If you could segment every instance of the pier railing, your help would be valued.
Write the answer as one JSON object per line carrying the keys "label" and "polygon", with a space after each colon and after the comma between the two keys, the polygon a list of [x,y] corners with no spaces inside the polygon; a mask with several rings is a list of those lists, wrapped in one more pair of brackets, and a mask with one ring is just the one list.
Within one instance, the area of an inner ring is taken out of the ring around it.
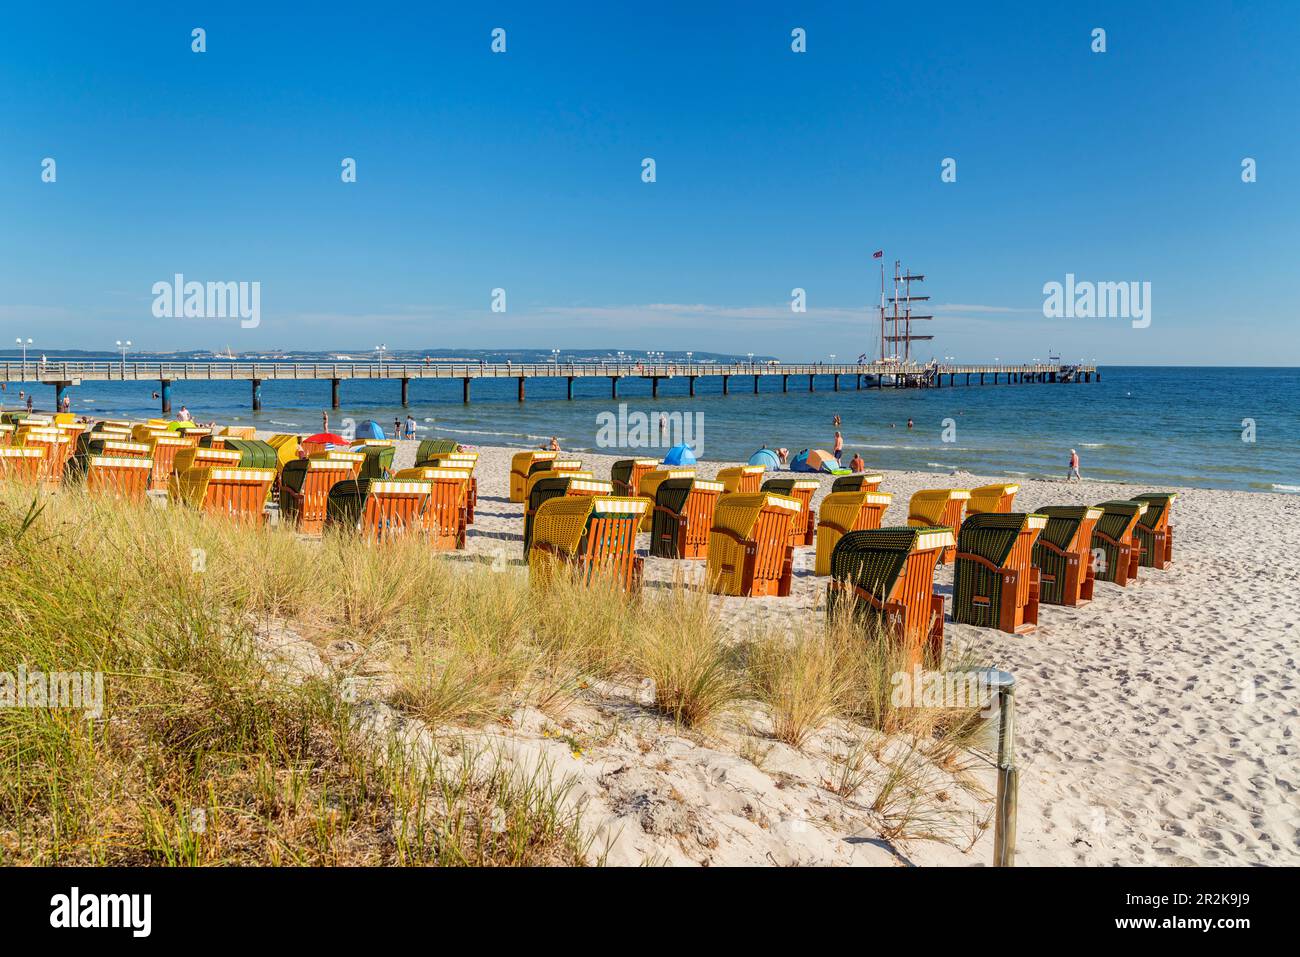
{"label": "pier railing", "polygon": [[907,365],[884,363],[845,364],[817,363],[600,362],[488,363],[435,361],[429,362],[338,362],[334,363],[253,361],[194,362],[101,361],[44,361],[29,359],[0,361],[0,381],[57,383],[81,381],[288,380],[421,379],[636,377],[653,378],[731,376],[774,376],[779,375],[924,377],[978,375],[1048,376],[1069,370],[1075,373],[1095,373],[1095,366],[1047,364]]}

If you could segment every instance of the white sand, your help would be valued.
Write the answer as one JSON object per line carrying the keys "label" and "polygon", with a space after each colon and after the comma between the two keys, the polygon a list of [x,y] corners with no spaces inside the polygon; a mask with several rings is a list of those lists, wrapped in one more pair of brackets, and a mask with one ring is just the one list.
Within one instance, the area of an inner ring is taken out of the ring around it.
{"label": "white sand", "polygon": [[[1174,510],[1175,564],[1166,571],[1142,568],[1138,581],[1125,589],[1099,581],[1094,603],[1077,610],[1043,604],[1037,633],[1023,637],[947,622],[948,641],[972,645],[1018,678],[1018,757],[1021,765],[1017,863],[1031,865],[1092,864],[1300,864],[1300,768],[1295,681],[1300,603],[1295,584],[1300,568],[1300,497],[1181,488]],[[991,860],[991,827],[967,853],[926,841],[898,847],[877,839],[863,821],[822,786],[837,766],[826,758],[843,745],[841,728],[830,727],[801,752],[767,740],[755,755],[752,735],[685,738],[626,699],[621,707],[580,704],[565,726],[587,744],[576,758],[540,714],[521,714],[504,741],[525,755],[544,756],[576,781],[590,803],[587,819],[613,842],[613,862],[741,863],[986,864]],[[507,501],[509,459],[517,449],[479,447],[479,504],[467,551],[521,561],[522,506]],[[813,548],[797,549],[793,593],[787,598],[717,598],[724,618],[739,630],[765,619],[783,627],[820,616],[826,581],[811,575]],[[1157,490],[1117,484],[1023,481],[1017,511],[1055,504],[1085,504]],[[909,495],[922,487],[969,487],[1001,479],[962,474],[887,472],[881,489],[895,496],[884,524],[904,524]],[[698,576],[704,564],[646,559],[647,582],[668,581],[684,567]],[[597,477],[606,478],[615,456],[578,454]],[[950,595],[953,571],[947,565],[935,577],[940,592]],[[396,464],[411,465],[416,443],[401,443]],[[705,478],[729,463],[700,463]]]}

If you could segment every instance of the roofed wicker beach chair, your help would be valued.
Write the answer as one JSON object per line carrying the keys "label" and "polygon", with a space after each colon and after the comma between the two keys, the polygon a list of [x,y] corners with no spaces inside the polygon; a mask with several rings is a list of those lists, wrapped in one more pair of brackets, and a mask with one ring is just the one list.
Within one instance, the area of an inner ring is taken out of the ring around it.
{"label": "roofed wicker beach chair", "polygon": [[815,479],[778,478],[765,480],[760,490],[798,499],[803,507],[792,523],[792,543],[796,548],[814,544],[815,536],[816,518],[812,508],[812,500],[814,493],[820,488],[820,482]]}
{"label": "roofed wicker beach chair", "polygon": [[40,482],[47,488],[57,488],[62,482],[67,459],[68,441],[58,430],[52,428],[30,427],[25,429],[19,426],[16,439],[21,447],[38,449],[43,453],[39,473]]}
{"label": "roofed wicker beach chair", "polygon": [[7,447],[11,445],[15,430],[15,426],[9,423],[0,423],[0,447]]}
{"label": "roofed wicker beach chair", "polygon": [[424,466],[398,471],[393,477],[397,480],[414,480],[428,482],[432,488],[424,511],[423,527],[435,550],[455,550],[465,548],[467,533],[467,502],[472,475],[468,469],[458,469]]}
{"label": "roofed wicker beach chair", "polygon": [[1149,506],[1144,502],[1114,500],[1101,503],[1097,506],[1103,511],[1092,532],[1091,547],[1093,554],[1093,566],[1096,578],[1124,587],[1138,576],[1139,556],[1133,535],[1137,524],[1147,512]]}
{"label": "roofed wicker beach chair", "polygon": [[0,448],[0,478],[28,484],[34,484],[40,481],[46,452],[43,448],[5,446]]}
{"label": "roofed wicker beach chair", "polygon": [[789,540],[794,519],[803,506],[797,499],[766,492],[750,493],[725,493],[719,497],[709,538],[706,573],[710,590],[718,594],[739,596],[789,595],[792,582],[793,548]]}
{"label": "roofed wicker beach chair", "polygon": [[1170,522],[1172,506],[1177,497],[1177,493],[1147,493],[1133,497],[1134,501],[1148,504],[1147,512],[1134,526],[1133,539],[1138,552],[1140,565],[1162,570],[1172,563],[1173,536],[1174,530]]}
{"label": "roofed wicker beach chair", "polygon": [[78,438],[86,431],[86,427],[83,423],[69,422],[60,422],[56,424],[56,428],[63,434],[67,441],[65,447],[65,453],[69,458],[73,454],[77,446]]}
{"label": "roofed wicker beach chair", "polygon": [[832,581],[827,585],[828,617],[833,616],[844,601],[850,602],[855,616],[893,634],[906,650],[906,666],[940,667],[943,653],[944,608],[942,596],[934,594],[933,573],[941,555],[955,544],[950,528],[908,526],[851,532],[840,538],[832,554]]}
{"label": "roofed wicker beach chair", "polygon": [[643,559],[635,553],[636,535],[642,516],[649,508],[644,498],[584,495],[553,498],[541,504],[535,516],[531,547],[527,553],[532,579],[543,585],[560,565],[568,567],[586,584],[605,576],[628,591],[640,588]]}
{"label": "roofed wicker beach chair", "polygon": [[151,458],[149,444],[126,439],[115,433],[107,434],[92,431],[84,433],[78,438],[78,447],[65,468],[64,477],[65,482],[79,482],[85,478],[88,459],[92,454],[118,458]]}
{"label": "roofed wicker beach chair", "polygon": [[133,441],[147,444],[149,440],[158,435],[175,435],[176,433],[168,429],[164,426],[158,426],[142,423],[137,423],[130,428],[130,436]]}
{"label": "roofed wicker beach chair", "polygon": [[554,498],[568,496],[612,496],[612,483],[594,479],[590,473],[576,472],[556,472],[535,474],[531,479],[524,514],[523,550],[525,559],[529,553],[536,513],[542,504]]}
{"label": "roofed wicker beach chair", "polygon": [[101,494],[132,501],[141,501],[145,499],[150,486],[153,470],[153,462],[149,458],[91,455],[86,459],[85,486],[87,492]]}
{"label": "roofed wicker beach chair", "polygon": [[1040,600],[1047,603],[1076,607],[1092,601],[1094,590],[1093,557],[1091,543],[1093,530],[1102,513],[1100,508],[1085,506],[1050,506],[1037,510],[1048,519],[1034,547],[1033,559],[1040,572]]}
{"label": "roofed wicker beach chair", "polygon": [[851,491],[867,491],[874,492],[878,490],[883,481],[883,473],[857,473],[836,477],[832,484],[832,493]]}
{"label": "roofed wicker beach chair", "polygon": [[459,451],[459,444],[454,440],[442,438],[422,439],[417,448],[416,461],[417,467],[436,456]]}
{"label": "roofed wicker beach chair", "polygon": [[651,531],[653,522],[653,511],[657,498],[657,491],[660,484],[666,480],[673,479],[694,478],[696,474],[695,467],[658,468],[642,473],[638,486],[638,497],[644,498],[647,503],[647,511],[642,522],[641,531]]}
{"label": "roofed wicker beach chair", "polygon": [[560,453],[556,452],[539,450],[532,450],[515,453],[512,457],[509,490],[509,498],[511,502],[521,503],[526,501],[527,485],[527,478],[534,463],[540,461],[550,461],[558,458]]}
{"label": "roofed wicker beach chair", "polygon": [[970,497],[970,491],[962,489],[923,489],[914,493],[909,502],[908,525],[912,527],[945,527],[950,529],[954,536],[954,545],[946,549],[939,561],[944,564],[952,561],[955,554],[955,537],[959,532],[962,521],[964,508]]}
{"label": "roofed wicker beach chair", "polygon": [[1033,546],[1047,522],[1046,515],[1031,513],[985,513],[966,516],[958,537],[954,580],[952,614],[954,621],[997,629],[1012,634],[1027,634],[1036,630],[1038,618],[1040,571],[1033,563]]}
{"label": "roofed wicker beach chair", "polygon": [[717,474],[717,480],[723,484],[725,493],[758,493],[761,489],[762,477],[766,470],[764,465],[742,465],[721,469]]}
{"label": "roofed wicker beach chair", "polygon": [[611,467],[611,481],[615,494],[621,496],[635,496],[639,495],[640,480],[645,474],[658,468],[658,460],[651,458],[634,458],[615,461]]}
{"label": "roofed wicker beach chair", "polygon": [[539,471],[533,471],[529,476],[526,483],[524,505],[525,503],[525,514],[530,506],[533,490],[539,481],[560,478],[577,478],[595,481],[593,473],[588,470],[572,470],[568,469],[556,470],[548,470],[544,469]]}
{"label": "roofed wicker beach chair", "polygon": [[227,439],[254,440],[256,435],[256,429],[253,427],[240,427],[228,426],[222,429],[221,435]]}
{"label": "roofed wicker beach chair", "polygon": [[983,513],[1010,513],[1013,506],[1014,499],[1021,487],[1017,484],[991,484],[972,489],[970,498],[966,507],[966,515]]}
{"label": "roofed wicker beach chair", "polygon": [[815,575],[822,576],[831,574],[833,550],[842,536],[852,531],[874,530],[881,527],[885,512],[892,500],[892,494],[864,490],[832,492],[823,498],[820,507],[816,532]]}
{"label": "roofed wicker beach chair", "polygon": [[305,534],[321,534],[325,522],[329,493],[335,484],[355,478],[353,463],[321,458],[317,459],[296,459],[286,464],[280,473],[279,498],[281,517]]}
{"label": "roofed wicker beach chair", "polygon": [[361,478],[334,483],[328,496],[326,525],[359,531],[366,539],[384,541],[411,532],[419,532],[423,526],[423,512],[432,489],[431,484],[423,481]]}
{"label": "roofed wicker beach chair", "polygon": [[169,482],[169,498],[174,502],[198,509],[210,514],[221,515],[242,523],[261,525],[265,520],[265,506],[275,474],[274,469],[198,466],[173,474]]}
{"label": "roofed wicker beach chair", "polygon": [[707,558],[709,538],[714,522],[715,508],[723,487],[722,483],[690,477],[664,480],[657,485],[652,521],[650,554],[656,557],[693,560]]}
{"label": "roofed wicker beach chair", "polygon": [[477,492],[478,488],[477,477],[473,474],[479,459],[479,452],[460,451],[456,452],[436,454],[423,461],[417,461],[417,467],[432,467],[453,468],[469,470],[471,474],[467,504],[467,525],[473,525],[475,520],[475,510],[477,502]]}
{"label": "roofed wicker beach chair", "polygon": [[341,449],[330,449],[311,453],[307,456],[309,460],[323,460],[347,463],[352,470],[354,478],[358,478],[366,458],[365,454]]}

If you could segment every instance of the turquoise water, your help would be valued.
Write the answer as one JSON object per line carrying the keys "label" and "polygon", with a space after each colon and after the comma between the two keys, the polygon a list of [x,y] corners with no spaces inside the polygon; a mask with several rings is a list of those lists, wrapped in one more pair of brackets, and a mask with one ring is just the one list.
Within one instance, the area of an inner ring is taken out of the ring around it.
{"label": "turquoise water", "polygon": [[[658,414],[691,413],[705,459],[743,460],[762,444],[790,449],[833,448],[832,416],[841,415],[846,462],[857,450],[871,467],[941,471],[960,470],[1012,477],[1063,476],[1071,447],[1078,449],[1084,478],[1138,482],[1149,486],[1172,485],[1300,492],[1300,369],[1104,367],[1100,383],[963,386],[930,390],[854,389],[852,377],[842,378],[842,392],[833,393],[831,377],[820,377],[811,395],[805,377],[791,376],[789,394],[780,393],[780,378],[764,380],[756,397],[749,376],[732,376],[730,396],[720,395],[720,381],[698,380],[696,398],[688,398],[686,379],[662,380],[658,399],[651,399],[649,381],[623,379],[618,401],[650,418],[650,440],[657,440]],[[411,410],[423,434],[450,434],[469,444],[529,446],[557,435],[566,450],[597,449],[602,413],[618,415],[606,379],[576,380],[574,401],[565,401],[565,381],[528,380],[528,402],[518,404],[513,379],[474,381],[472,405],[461,404],[461,382],[455,380],[411,382]],[[262,386],[263,411],[252,414],[248,382],[181,382],[173,385],[173,410],[185,403],[197,418],[274,430],[315,432],[329,403],[329,381],[268,381]],[[151,383],[87,382],[70,390],[77,414],[141,418],[159,414]],[[388,427],[401,411],[397,381],[343,381],[341,410],[331,411],[331,424],[373,417]],[[659,449],[600,447],[601,452],[655,455]],[[37,406],[52,406],[53,389],[37,386]],[[1243,418],[1255,421],[1255,442],[1243,442]],[[17,405],[16,386],[0,395],[8,408]],[[951,442],[944,442],[945,419],[952,419]]]}

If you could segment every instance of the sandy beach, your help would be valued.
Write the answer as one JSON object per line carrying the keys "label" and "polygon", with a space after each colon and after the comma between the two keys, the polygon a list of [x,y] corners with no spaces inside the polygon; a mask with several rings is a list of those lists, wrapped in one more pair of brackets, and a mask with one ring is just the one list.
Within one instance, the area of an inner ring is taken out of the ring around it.
{"label": "sandy beach", "polygon": [[[1168,570],[1143,569],[1137,583],[1125,589],[1099,581],[1095,601],[1079,610],[1043,605],[1037,633],[1023,637],[947,622],[947,647],[968,646],[1018,678],[1019,865],[1230,864],[1294,864],[1300,861],[1300,753],[1293,737],[1300,600],[1292,584],[1300,570],[1300,498],[1282,495],[1178,488],[1175,564]],[[800,751],[769,740],[757,758],[743,733],[694,739],[656,723],[648,746],[646,726],[596,693],[575,704],[565,726],[591,743],[577,756],[548,731],[543,715],[522,713],[499,739],[524,756],[543,757],[576,781],[615,863],[702,863],[989,864],[993,831],[976,827],[965,849],[921,840],[901,849],[866,833],[820,786],[833,771],[838,730],[831,725]],[[478,447],[479,505],[466,550],[469,555],[496,556],[521,569],[522,508],[506,496],[511,448]],[[794,590],[788,598],[714,598],[725,622],[740,636],[759,628],[794,631],[823,619],[826,579],[812,575],[813,548],[796,549]],[[1016,502],[1017,511],[1052,505],[1093,503],[1155,490],[1120,484],[1025,481]],[[892,501],[884,524],[904,524],[910,493],[924,487],[969,487],[998,479],[989,476],[883,471]],[[703,564],[650,559],[646,563],[647,587],[702,574]],[[580,453],[586,468],[605,479],[616,456]],[[401,442],[395,465],[412,465],[417,443]],[[952,566],[939,566],[937,590],[951,596]],[[704,478],[731,463],[701,462]],[[677,829],[659,820],[662,815],[684,816]],[[813,508],[831,485],[825,475]],[[682,841],[683,828],[698,840]]]}

